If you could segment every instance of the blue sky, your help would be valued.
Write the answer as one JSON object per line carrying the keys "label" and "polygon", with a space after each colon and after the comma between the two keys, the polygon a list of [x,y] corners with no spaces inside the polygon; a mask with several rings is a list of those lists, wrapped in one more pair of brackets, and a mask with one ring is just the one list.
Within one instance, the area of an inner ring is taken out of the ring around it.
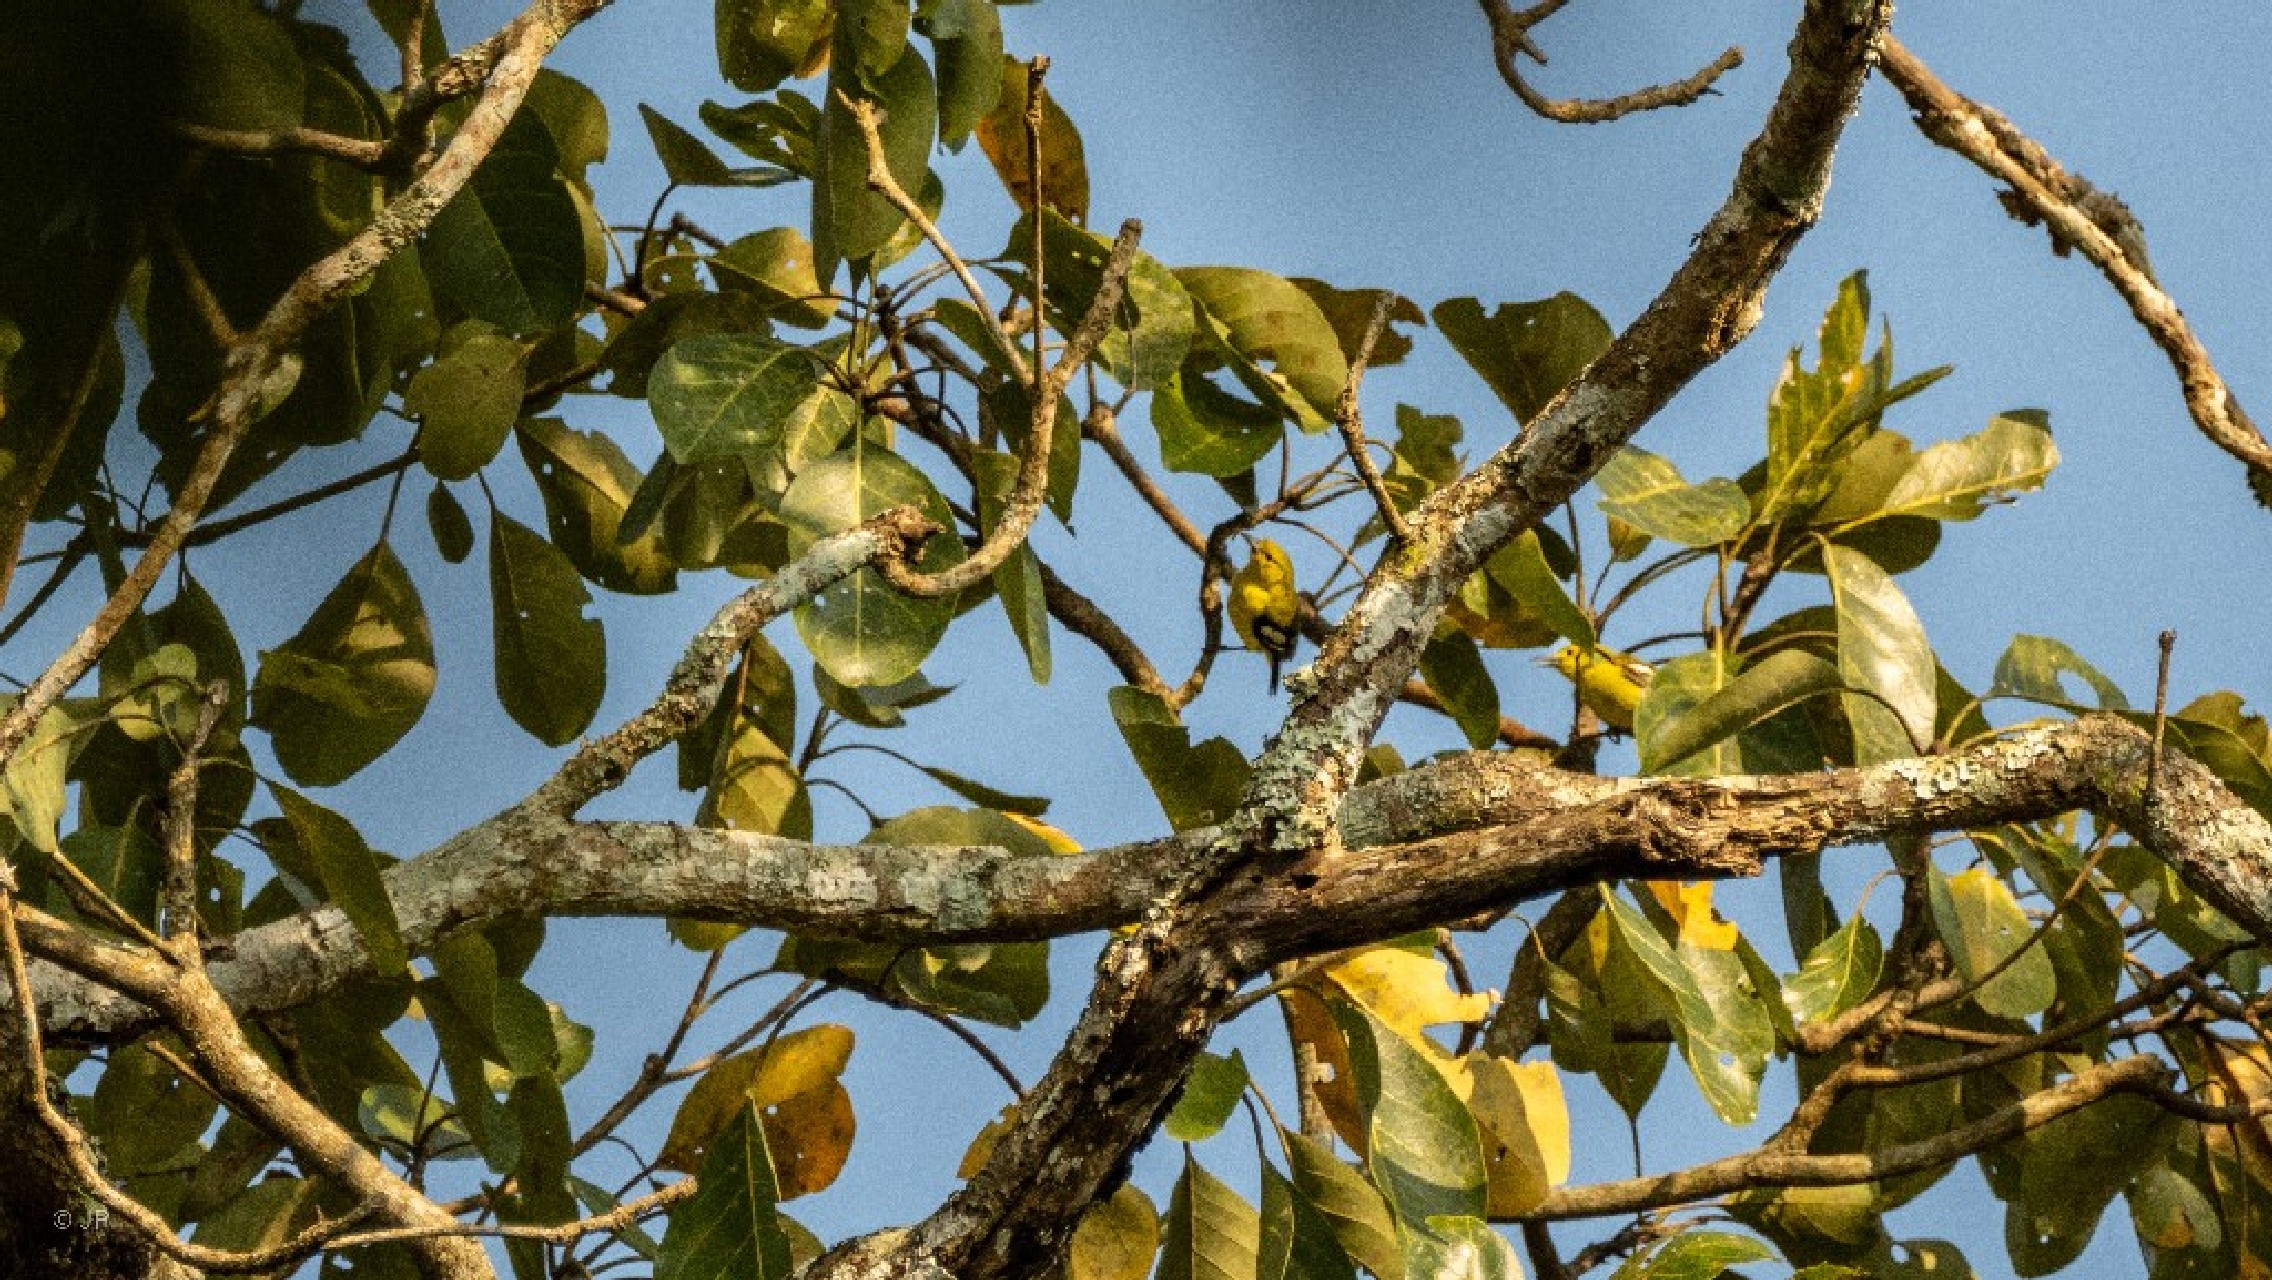
{"label": "blue sky", "polygon": [[[1403,292],[1423,305],[1466,294],[1490,304],[1574,290],[1622,326],[1658,288],[1713,207],[1779,79],[1795,3],[1605,0],[1576,4],[1536,32],[1554,61],[1535,81],[1551,94],[1608,93],[1683,74],[1734,42],[1750,59],[1699,105],[1598,127],[1552,126],[1529,115],[1495,78],[1481,14],[1469,2],[1047,3],[1003,10],[1012,52],[1052,56],[1051,87],[1084,131],[1097,227],[1141,216],[1147,250],[1170,265],[1236,264]],[[1934,561],[1902,578],[1948,668],[1977,688],[2014,632],[2057,635],[2147,702],[2158,630],[2180,630],[2172,699],[2233,687],[2258,706],[2272,695],[2261,636],[2271,619],[2272,518],[2248,501],[2238,468],[2192,429],[2168,367],[2095,272],[2002,215],[1982,174],[1922,139],[1893,91],[1873,83],[1842,147],[1827,213],[1775,284],[1759,332],[1676,400],[1639,438],[1695,478],[1740,472],[1763,448],[1763,405],[1785,351],[1811,337],[1839,278],[1865,267],[1906,372],[1948,362],[1957,372],[1888,421],[1921,443],[1967,433],[2008,407],[2046,409],[2065,461],[2044,491],[1948,532]],[[2125,198],[2147,226],[2154,263],[2243,398],[2272,382],[2263,300],[2272,272],[2262,233],[2261,70],[2272,14],[2256,5],[1906,5],[1896,30],[1952,86],[2002,108],[2065,162]],[[890,745],[989,782],[1059,798],[1050,817],[1088,845],[1154,834],[1165,826],[1104,711],[1111,673],[1078,639],[1059,632],[1055,682],[1034,689],[991,608],[961,622],[927,670],[961,689]],[[407,528],[397,536],[435,619],[443,682],[425,722],[385,760],[327,797],[388,851],[411,855],[523,793],[553,762],[502,718],[489,691],[486,581],[478,563],[447,567]],[[851,1022],[862,1035],[852,1074],[862,1133],[844,1181],[794,1212],[826,1238],[915,1216],[936,1203],[971,1132],[1006,1099],[993,1077],[934,1026],[834,997],[812,1015]],[[736,99],[715,73],[704,0],[621,0],[564,44],[554,63],[608,100],[615,146],[595,177],[603,217],[639,218],[661,183],[634,106],[642,101],[691,126],[703,98]],[[532,980],[603,1034],[600,1058],[570,1092],[588,1118],[661,1036],[696,966],[655,923],[560,924]],[[1074,528],[1042,531],[1043,553],[1177,671],[1196,643],[1191,567],[1092,450]],[[197,554],[193,564],[231,610],[248,650],[275,645],[377,532],[376,514],[341,504],[321,530],[286,521]],[[714,574],[663,600],[605,600],[612,679],[601,725],[640,706],[689,634],[735,584]],[[1439,338],[1423,330],[1415,358],[1367,381],[1368,417],[1386,425],[1397,402],[1462,418],[1472,458],[1506,440],[1514,424]],[[938,162],[948,181],[947,234],[977,254],[997,250],[1015,213],[973,148]],[[2001,1215],[1968,1169],[1905,1222],[1962,1241],[1983,1275],[2002,1275]],[[1189,719],[1252,750],[1276,721],[1256,664],[1230,662]],[[1648,1120],[1652,1158],[1683,1161],[1734,1147],[1674,1068]],[[1043,1020],[1016,1037],[986,1032],[1030,1081],[1078,1006],[1096,941],[1058,944],[1058,997]],[[690,197],[682,207],[721,233],[806,223],[802,189]],[[1567,692],[1520,654],[1492,660],[1509,711],[1544,726],[1567,712]],[[948,798],[897,767],[858,755],[845,778],[885,813]],[[1580,1112],[1581,1178],[1623,1173],[1624,1127],[1605,1103]],[[604,805],[605,816],[690,817],[662,760]],[[608,428],[643,462],[656,446],[645,415],[602,397],[568,405],[572,425]],[[2119,1209],[2076,1275],[2134,1274],[2137,1260]],[[1412,759],[1455,744],[1440,723],[1400,711],[1384,736]],[[1779,937],[1769,884],[1721,891],[1737,918]],[[494,29],[510,5],[443,3],[454,42]],[[1692,620],[1696,595],[1683,587],[1613,643]],[[1156,1142],[1139,1174],[1164,1204],[1174,1145]],[[1228,1175],[1252,1163],[1244,1141],[1225,1137],[1202,1155]],[[1478,981],[1499,985],[1509,938],[1476,945]],[[1229,1036],[1272,1063],[1275,1017]],[[1203,523],[1229,513],[1211,486],[1180,486]],[[823,835],[857,836],[855,811],[823,799]],[[306,10],[367,33],[361,7],[334,0]],[[504,476],[501,491],[525,519],[535,506],[524,480]],[[1324,571],[1317,546],[1291,539],[1306,579]],[[374,429],[369,458],[399,450],[400,431]],[[770,942],[737,943],[740,968],[764,961]],[[1812,604],[1819,586],[1801,579],[1779,598]],[[281,493],[317,477],[302,467],[273,483]],[[28,636],[10,667],[53,649]],[[1866,876],[1881,860],[1844,854]]]}

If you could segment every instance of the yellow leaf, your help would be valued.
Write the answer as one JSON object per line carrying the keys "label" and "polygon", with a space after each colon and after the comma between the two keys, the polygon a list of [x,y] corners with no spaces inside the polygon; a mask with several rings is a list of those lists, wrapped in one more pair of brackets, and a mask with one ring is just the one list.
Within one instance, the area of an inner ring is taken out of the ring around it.
{"label": "yellow leaf", "polygon": [[1550,1062],[1521,1063],[1477,1051],[1455,1063],[1455,1088],[1465,1081],[1464,1096],[1481,1129],[1488,1177],[1489,1211],[1493,1217],[1519,1216],[1538,1206],[1549,1188],[1566,1180],[1570,1169],[1569,1118],[1558,1075]]}
{"label": "yellow leaf", "polygon": [[1017,1104],[1013,1102],[1004,1106],[995,1118],[989,1121],[974,1137],[957,1167],[956,1177],[967,1180],[975,1175],[990,1158],[995,1145],[1001,1136],[1008,1131],[1017,1114]]}
{"label": "yellow leaf", "polygon": [[1646,887],[1678,924],[1679,939],[1701,948],[1719,950],[1734,950],[1740,932],[1735,925],[1720,921],[1715,916],[1712,906],[1713,883],[1709,881],[1688,882],[1646,881]]}
{"label": "yellow leaf", "polygon": [[1486,993],[1463,994],[1451,985],[1447,965],[1432,954],[1422,955],[1396,947],[1378,947],[1331,967],[1327,973],[1341,989],[1405,1039],[1426,1051],[1440,1049],[1423,1034],[1425,1026],[1476,1022],[1488,1015],[1491,999]]}
{"label": "yellow leaf", "polygon": [[802,1164],[795,1177],[824,1186],[835,1177],[852,1140],[853,1121],[849,1098],[838,1081],[855,1042],[850,1028],[825,1023],[782,1036],[770,1045],[725,1058],[704,1073],[681,1103],[658,1161],[664,1167],[690,1173],[698,1171],[708,1147],[747,1099],[759,1107],[785,1199],[793,1180],[785,1166]]}
{"label": "yellow leaf", "polygon": [[1150,1273],[1152,1260],[1159,1243],[1160,1225],[1156,1210],[1148,1198],[1132,1184],[1124,1183],[1109,1199],[1091,1206],[1083,1215],[1074,1234],[1067,1257],[1067,1280],[1143,1280]]}
{"label": "yellow leaf", "polygon": [[1366,1127],[1355,1092],[1353,1072],[1342,1033],[1322,999],[1314,992],[1296,987],[1280,994],[1291,1039],[1310,1050],[1320,1074],[1311,1084],[1337,1134],[1361,1158],[1367,1153]]}
{"label": "yellow leaf", "polygon": [[1054,854],[1073,854],[1082,852],[1082,846],[1067,833],[1053,825],[1025,815],[1005,812],[1001,815],[1015,824],[1028,830],[1041,839]]}

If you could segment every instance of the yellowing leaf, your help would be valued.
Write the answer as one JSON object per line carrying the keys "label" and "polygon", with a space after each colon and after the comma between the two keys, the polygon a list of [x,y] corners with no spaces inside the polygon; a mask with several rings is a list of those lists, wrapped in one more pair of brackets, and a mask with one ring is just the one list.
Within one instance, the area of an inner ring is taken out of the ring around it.
{"label": "yellowing leaf", "polygon": [[1733,950],[1740,932],[1735,925],[1717,920],[1712,908],[1713,883],[1709,881],[1688,882],[1646,881],[1646,887],[1677,923],[1679,940],[1697,946],[1717,950]]}
{"label": "yellowing leaf", "polygon": [[978,1172],[990,1157],[996,1143],[1014,1122],[1017,1114],[1017,1104],[1013,1102],[1007,1105],[975,1135],[957,1167],[956,1176],[967,1180]]}
{"label": "yellowing leaf", "polygon": [[1437,1048],[1423,1033],[1425,1026],[1478,1021],[1488,1014],[1491,1001],[1487,993],[1463,994],[1450,984],[1447,965],[1433,955],[1422,955],[1396,947],[1376,947],[1327,970],[1336,984],[1404,1038],[1425,1049]]}
{"label": "yellowing leaf", "polygon": [[1083,1215],[1075,1231],[1066,1260],[1067,1280],[1145,1280],[1160,1238],[1160,1220],[1151,1200],[1132,1184],[1125,1183],[1108,1199],[1091,1206]]}
{"label": "yellowing leaf", "polygon": [[1025,815],[1005,812],[1003,816],[1039,837],[1054,854],[1074,854],[1082,851],[1082,846],[1067,833],[1053,825]]}
{"label": "yellowing leaf", "polygon": [[688,1173],[700,1168],[709,1145],[747,1102],[758,1108],[783,1199],[820,1189],[833,1181],[849,1151],[855,1126],[850,1100],[838,1079],[854,1045],[851,1029],[828,1023],[785,1035],[770,1046],[731,1056],[714,1065],[696,1083],[681,1104],[658,1163]]}
{"label": "yellowing leaf", "polygon": [[1569,1118],[1558,1075],[1551,1062],[1522,1063],[1478,1052],[1458,1061],[1459,1078],[1466,1082],[1465,1099],[1480,1126],[1488,1178],[1489,1212],[1492,1217],[1521,1216],[1544,1199],[1547,1189],[1566,1180],[1570,1169]]}
{"label": "yellowing leaf", "polygon": [[1356,1095],[1354,1077],[1344,1037],[1323,999],[1315,992],[1298,987],[1280,994],[1290,1035],[1295,1043],[1308,1049],[1318,1073],[1310,1082],[1336,1132],[1360,1158],[1368,1154],[1367,1129]]}

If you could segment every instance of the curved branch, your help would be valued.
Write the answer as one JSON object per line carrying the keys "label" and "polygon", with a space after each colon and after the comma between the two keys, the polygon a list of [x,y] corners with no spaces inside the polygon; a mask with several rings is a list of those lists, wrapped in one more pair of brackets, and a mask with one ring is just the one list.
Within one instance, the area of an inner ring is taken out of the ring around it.
{"label": "curved branch", "polygon": [[2057,255],[2077,249],[2100,270],[2171,364],[2178,377],[2189,414],[2205,437],[2247,467],[2251,487],[2264,504],[2272,507],[2272,446],[2236,399],[2174,300],[2161,289],[2146,259],[2143,231],[2122,202],[2065,169],[2000,113],[1953,91],[1897,40],[1887,36],[1881,51],[1881,71],[1914,110],[1918,127],[1931,140],[1959,154],[2010,188],[2004,202],[2022,222],[2046,224]]}
{"label": "curved branch", "polygon": [[1543,66],[1548,61],[1530,37],[1530,30],[1563,8],[1568,0],[1543,0],[1522,10],[1514,10],[1506,0],[1478,0],[1491,26],[1494,58],[1503,80],[1522,102],[1536,114],[1561,123],[1582,124],[1607,122],[1642,111],[1687,105],[1708,93],[1723,74],[1741,65],[1745,57],[1740,48],[1731,46],[1706,66],[1688,77],[1605,99],[1553,99],[1540,94],[1521,73],[1518,60],[1526,55]]}

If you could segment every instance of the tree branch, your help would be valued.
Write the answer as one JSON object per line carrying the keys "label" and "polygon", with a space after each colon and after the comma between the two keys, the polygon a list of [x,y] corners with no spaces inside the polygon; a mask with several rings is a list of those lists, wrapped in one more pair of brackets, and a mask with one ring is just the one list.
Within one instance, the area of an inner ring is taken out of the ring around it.
{"label": "tree branch", "polygon": [[1530,30],[1563,8],[1568,0],[1544,0],[1518,11],[1506,0],[1478,0],[1491,26],[1494,59],[1505,83],[1535,114],[1561,123],[1582,124],[1607,122],[1641,111],[1688,105],[1706,94],[1723,74],[1743,64],[1742,49],[1731,46],[1705,67],[1683,79],[1649,87],[1607,99],[1552,99],[1536,91],[1521,73],[1519,59],[1526,55],[1543,66],[1548,60],[1531,39]]}
{"label": "tree branch", "polygon": [[2247,467],[2251,488],[2262,503],[2272,507],[2272,446],[2236,399],[2174,300],[2160,288],[2147,260],[2142,229],[2120,201],[2064,168],[2001,114],[1952,90],[1898,40],[1888,36],[1881,51],[1881,71],[1914,110],[1918,127],[1929,139],[1959,154],[2010,188],[2006,203],[2023,222],[2046,224],[2056,253],[2078,250],[2100,270],[2171,364],[2178,377],[2189,414],[2205,437]]}

